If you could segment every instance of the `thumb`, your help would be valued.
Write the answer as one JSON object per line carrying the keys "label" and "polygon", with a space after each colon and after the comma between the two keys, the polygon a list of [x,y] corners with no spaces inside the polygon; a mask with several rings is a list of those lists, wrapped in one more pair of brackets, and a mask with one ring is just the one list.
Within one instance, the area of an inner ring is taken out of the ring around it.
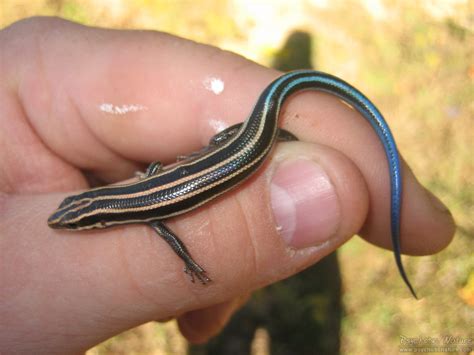
{"label": "thumb", "polygon": [[[231,198],[217,202],[210,210],[210,223],[214,224],[211,247],[201,254],[208,254],[207,268],[214,281],[212,297],[217,297],[213,306],[185,313],[178,318],[180,329],[187,339],[194,343],[201,343],[220,332],[231,315],[241,303],[238,295],[247,293],[260,286],[286,277],[312,264],[331,252],[359,230],[366,216],[368,205],[368,193],[361,175],[353,163],[343,155],[327,147],[297,142],[280,144],[265,173],[261,174],[245,188],[238,191]],[[233,301],[221,302],[227,297],[235,297]],[[192,230],[193,222],[185,228]]]}
{"label": "thumb", "polygon": [[[234,295],[241,294],[289,276],[316,262],[334,250],[360,229],[366,217],[368,206],[368,193],[362,176],[354,164],[342,154],[328,147],[299,142],[279,144],[270,163],[243,187],[233,191],[204,208],[167,222],[168,226],[182,239],[197,262],[203,266],[213,281],[210,285],[213,297],[222,296],[217,301],[223,301]],[[180,260],[175,258],[170,276],[175,284],[177,279],[185,285],[190,284],[179,266]],[[209,294],[206,288],[193,287],[198,293]]]}

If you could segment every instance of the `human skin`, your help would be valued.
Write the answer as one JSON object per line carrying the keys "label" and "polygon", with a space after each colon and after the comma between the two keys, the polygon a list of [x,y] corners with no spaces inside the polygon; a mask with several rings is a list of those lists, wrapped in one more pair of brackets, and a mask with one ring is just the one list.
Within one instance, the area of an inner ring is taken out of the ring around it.
{"label": "human skin", "polygon": [[[206,286],[191,282],[182,271],[182,263],[163,241],[147,226],[137,225],[78,232],[60,231],[49,229],[45,221],[65,196],[90,187],[87,176],[105,183],[115,183],[127,179],[151,161],[173,162],[176,156],[198,150],[216,132],[211,123],[218,119],[230,125],[246,118],[259,94],[280,73],[260,66],[234,54],[158,32],[95,29],[52,18],[34,18],[18,22],[0,32],[0,188],[0,352],[72,353],[83,351],[124,330],[151,320],[177,318],[183,336],[193,342],[203,342],[219,332],[231,315],[253,290],[290,276],[314,263],[333,251],[357,233],[375,245],[391,249],[387,165],[382,147],[370,126],[353,110],[327,94],[307,92],[292,97],[284,108],[280,125],[300,138],[302,142],[281,143],[261,170],[244,184],[201,208],[170,220],[166,224],[184,241],[199,264],[204,266],[213,282]],[[447,208],[419,184],[407,165],[403,162],[402,248],[405,254],[424,255],[436,253],[448,245],[454,234],[454,222]],[[298,200],[296,226],[286,227],[288,210],[279,205],[274,193],[283,189],[290,180],[301,184],[305,172],[327,178],[329,182],[321,188],[329,201],[313,201],[305,196]],[[124,115],[113,115],[100,109],[102,103],[141,105],[138,110]],[[213,76],[224,81],[225,89],[218,96],[203,85]],[[311,203],[319,211],[329,203],[327,219],[311,221]]]}

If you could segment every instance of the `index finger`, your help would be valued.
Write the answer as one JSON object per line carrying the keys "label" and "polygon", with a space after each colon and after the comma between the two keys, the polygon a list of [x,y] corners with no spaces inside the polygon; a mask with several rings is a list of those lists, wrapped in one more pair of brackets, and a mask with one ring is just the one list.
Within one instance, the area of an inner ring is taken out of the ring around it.
{"label": "index finger", "polygon": [[[45,19],[10,29],[36,33],[25,37],[24,43],[9,43],[9,48],[15,47],[25,53],[20,56],[21,62],[17,61],[16,51],[10,49],[6,63],[22,70],[5,72],[19,73],[12,79],[29,120],[36,132],[53,152],[74,166],[94,171],[117,170],[122,161],[150,162],[158,159],[170,163],[178,154],[185,154],[206,144],[210,136],[226,125],[244,120],[256,96],[274,74],[239,57],[215,48],[187,41],[161,33],[138,31],[112,31],[86,27],[59,19]],[[111,153],[122,159],[110,159]],[[129,176],[129,170],[121,178]]]}

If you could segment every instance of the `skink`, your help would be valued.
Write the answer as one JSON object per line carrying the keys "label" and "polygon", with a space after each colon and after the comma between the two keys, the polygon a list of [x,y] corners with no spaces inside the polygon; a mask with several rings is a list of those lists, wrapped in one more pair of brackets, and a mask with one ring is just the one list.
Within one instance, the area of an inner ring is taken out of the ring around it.
{"label": "skink", "polygon": [[383,146],[387,157],[391,191],[391,236],[396,264],[402,278],[415,298],[416,294],[404,270],[401,259],[400,232],[400,218],[402,187],[401,168],[397,148],[391,132],[384,118],[372,102],[358,90],[341,79],[325,73],[309,70],[301,70],[287,73],[273,81],[260,95],[251,114],[243,123],[229,127],[212,138],[209,146],[169,167],[162,167],[161,163],[155,162],[150,165],[139,181],[125,185],[113,185],[93,189],[66,198],[48,220],[49,227],[76,230],[109,227],[122,224],[137,223],[145,223],[152,227],[172,248],[185,264],[185,272],[191,276],[193,282],[195,277],[204,284],[211,281],[204,269],[196,263],[183,243],[163,222],[168,218],[188,212],[210,201],[241,183],[258,169],[269,154],[276,140],[292,140],[297,139],[291,133],[278,129],[278,120],[282,105],[289,96],[296,92],[309,89],[323,91],[338,97],[358,111],[372,126]]}

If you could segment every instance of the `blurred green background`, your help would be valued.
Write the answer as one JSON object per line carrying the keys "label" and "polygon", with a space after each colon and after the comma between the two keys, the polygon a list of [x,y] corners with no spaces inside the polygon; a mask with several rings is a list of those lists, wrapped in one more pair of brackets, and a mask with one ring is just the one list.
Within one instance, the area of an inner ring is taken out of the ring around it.
{"label": "blurred green background", "polygon": [[[472,337],[474,321],[474,259],[473,255],[474,215],[474,142],[474,3],[467,0],[412,1],[354,0],[247,1],[243,0],[159,1],[145,0],[2,0],[0,4],[0,28],[23,18],[38,15],[53,15],[94,26],[117,28],[159,30],[233,51],[264,65],[285,68],[283,62],[294,58],[282,48],[293,31],[306,34],[312,42],[307,63],[312,62],[315,68],[337,75],[352,83],[375,101],[391,125],[401,152],[423,184],[439,196],[452,211],[458,225],[456,238],[447,249],[434,256],[405,258],[404,262],[422,300],[417,302],[412,299],[400,279],[391,254],[356,238],[342,247],[337,256],[342,277],[340,354],[366,354],[373,353],[396,354],[400,352],[400,337]],[[88,351],[88,355],[99,354],[186,354],[188,346],[178,332],[174,321],[165,324],[149,323],[124,333]],[[255,331],[251,347],[252,354],[263,355],[270,353],[271,338],[264,326]]]}

